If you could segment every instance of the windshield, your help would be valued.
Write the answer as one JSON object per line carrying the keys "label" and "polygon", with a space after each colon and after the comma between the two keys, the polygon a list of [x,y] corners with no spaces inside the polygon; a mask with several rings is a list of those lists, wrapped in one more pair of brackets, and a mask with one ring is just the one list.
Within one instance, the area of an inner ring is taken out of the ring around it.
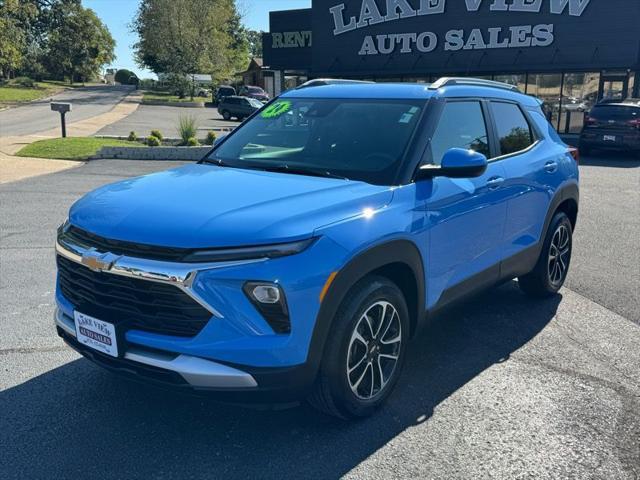
{"label": "windshield", "polygon": [[261,89],[263,88],[255,87],[247,87],[247,91],[250,93],[259,94],[261,94],[265,92]]}
{"label": "windshield", "polygon": [[242,168],[274,169],[302,174],[307,172],[358,180],[380,185],[389,185],[394,182],[408,145],[425,105],[424,101],[396,99],[390,100],[300,99],[292,98],[279,100],[271,104],[234,132],[229,138],[213,151],[210,158],[222,164]]}
{"label": "windshield", "polygon": [[249,103],[253,106],[257,108],[262,108],[263,104],[263,103],[258,100],[252,98],[248,98]]}

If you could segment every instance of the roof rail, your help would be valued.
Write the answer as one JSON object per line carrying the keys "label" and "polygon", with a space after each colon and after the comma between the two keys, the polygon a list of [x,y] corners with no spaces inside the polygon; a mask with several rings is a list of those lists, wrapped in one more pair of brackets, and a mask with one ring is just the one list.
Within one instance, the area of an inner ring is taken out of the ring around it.
{"label": "roof rail", "polygon": [[316,79],[310,80],[299,86],[295,89],[301,89],[310,87],[330,85],[356,84],[371,83],[375,82],[358,80],[345,79],[323,78]]}
{"label": "roof rail", "polygon": [[520,89],[516,86],[505,83],[482,79],[475,78],[453,77],[444,77],[431,84],[430,89],[435,90],[448,86],[479,86],[502,89],[520,93],[522,93]]}

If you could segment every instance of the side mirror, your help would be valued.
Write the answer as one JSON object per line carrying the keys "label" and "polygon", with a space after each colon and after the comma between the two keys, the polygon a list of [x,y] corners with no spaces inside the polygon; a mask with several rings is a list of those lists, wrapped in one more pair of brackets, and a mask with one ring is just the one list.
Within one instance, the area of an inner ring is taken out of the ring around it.
{"label": "side mirror", "polygon": [[461,178],[474,178],[479,177],[484,174],[488,166],[488,161],[485,155],[474,151],[458,148],[452,148],[445,153],[442,159],[441,165],[424,165],[418,170],[417,177],[418,180],[438,177]]}

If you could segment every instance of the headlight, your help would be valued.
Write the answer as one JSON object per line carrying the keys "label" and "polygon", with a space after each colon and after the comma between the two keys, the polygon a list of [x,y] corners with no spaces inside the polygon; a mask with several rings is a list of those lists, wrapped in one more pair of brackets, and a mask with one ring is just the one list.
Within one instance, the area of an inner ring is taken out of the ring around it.
{"label": "headlight", "polygon": [[216,262],[268,258],[277,258],[297,254],[302,252],[311,246],[316,241],[316,237],[306,240],[289,243],[249,247],[222,249],[199,250],[189,254],[183,258],[183,262],[196,263]]}

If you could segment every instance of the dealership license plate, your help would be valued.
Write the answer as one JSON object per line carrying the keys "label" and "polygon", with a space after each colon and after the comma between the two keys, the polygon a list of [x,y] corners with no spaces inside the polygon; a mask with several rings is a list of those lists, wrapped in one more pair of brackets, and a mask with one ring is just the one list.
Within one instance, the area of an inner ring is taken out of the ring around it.
{"label": "dealership license plate", "polygon": [[115,327],[114,325],[76,311],[74,315],[77,339],[80,343],[98,351],[114,357],[118,357],[118,351]]}
{"label": "dealership license plate", "polygon": [[617,139],[617,137],[613,135],[604,135],[603,138],[604,141],[608,141],[615,142]]}

